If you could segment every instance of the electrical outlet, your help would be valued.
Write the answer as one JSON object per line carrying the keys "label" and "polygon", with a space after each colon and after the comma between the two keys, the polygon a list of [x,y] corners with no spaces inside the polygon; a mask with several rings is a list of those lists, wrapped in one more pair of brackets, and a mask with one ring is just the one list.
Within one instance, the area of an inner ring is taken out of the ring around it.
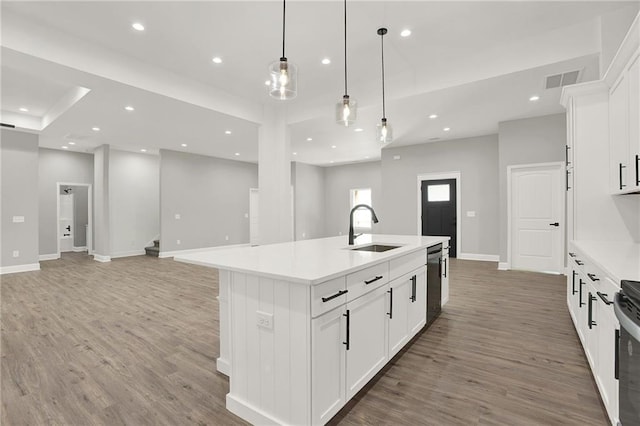
{"label": "electrical outlet", "polygon": [[305,238],[306,237],[306,233],[304,231],[302,234],[302,238]]}
{"label": "electrical outlet", "polygon": [[179,238],[177,241],[176,239],[176,244],[179,245],[181,244],[181,240]]}
{"label": "electrical outlet", "polygon": [[245,213],[244,216],[245,218],[249,218],[249,214],[247,213]]}
{"label": "electrical outlet", "polygon": [[175,214],[175,219],[178,220],[182,219],[181,218],[181,215],[178,213]]}
{"label": "electrical outlet", "polygon": [[474,217],[476,216],[476,212],[474,211],[467,211],[466,213],[467,217]]}
{"label": "electrical outlet", "polygon": [[225,240],[228,241],[229,240],[229,236],[225,236]]}
{"label": "electrical outlet", "polygon": [[257,317],[257,324],[258,326],[269,330],[273,329],[273,314],[268,313],[260,311],[256,311]]}
{"label": "electrical outlet", "polygon": [[18,258],[19,256],[19,250],[14,250],[13,252],[13,256],[14,258]]}
{"label": "electrical outlet", "polygon": [[25,220],[24,216],[13,216],[12,220],[13,220],[14,223],[24,223],[25,221]]}

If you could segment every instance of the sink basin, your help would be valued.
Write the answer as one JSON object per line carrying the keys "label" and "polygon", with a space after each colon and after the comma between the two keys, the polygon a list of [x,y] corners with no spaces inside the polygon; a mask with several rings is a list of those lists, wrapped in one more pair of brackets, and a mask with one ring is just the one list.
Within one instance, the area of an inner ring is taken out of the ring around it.
{"label": "sink basin", "polygon": [[364,246],[351,249],[351,250],[356,251],[382,252],[385,252],[393,249],[398,248],[401,246],[391,245],[372,244],[370,245]]}

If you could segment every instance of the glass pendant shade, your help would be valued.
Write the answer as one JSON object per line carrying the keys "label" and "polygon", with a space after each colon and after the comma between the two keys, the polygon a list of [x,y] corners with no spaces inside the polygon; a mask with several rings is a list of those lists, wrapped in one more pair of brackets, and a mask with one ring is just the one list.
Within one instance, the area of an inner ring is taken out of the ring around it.
{"label": "glass pendant shade", "polygon": [[391,125],[387,123],[386,118],[383,118],[377,126],[377,140],[381,143],[385,144],[391,142],[393,139],[393,133]]}
{"label": "glass pendant shade", "polygon": [[336,122],[347,127],[355,122],[357,118],[357,100],[351,99],[348,95],[344,95],[342,100],[336,104]]}
{"label": "glass pendant shade", "polygon": [[296,98],[297,92],[297,67],[295,64],[288,62],[286,57],[281,57],[279,61],[275,61],[269,66],[270,78],[270,96],[277,99],[284,100]]}

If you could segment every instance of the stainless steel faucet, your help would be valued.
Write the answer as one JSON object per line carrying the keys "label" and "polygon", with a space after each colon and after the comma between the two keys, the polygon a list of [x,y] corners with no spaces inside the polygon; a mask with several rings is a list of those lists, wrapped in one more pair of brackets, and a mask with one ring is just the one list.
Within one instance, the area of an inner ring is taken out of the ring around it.
{"label": "stainless steel faucet", "polygon": [[349,245],[354,245],[354,241],[357,236],[354,234],[353,221],[353,216],[355,211],[361,208],[365,208],[371,210],[373,223],[378,223],[378,219],[375,212],[371,206],[364,204],[358,204],[351,209],[350,216],[349,239]]}

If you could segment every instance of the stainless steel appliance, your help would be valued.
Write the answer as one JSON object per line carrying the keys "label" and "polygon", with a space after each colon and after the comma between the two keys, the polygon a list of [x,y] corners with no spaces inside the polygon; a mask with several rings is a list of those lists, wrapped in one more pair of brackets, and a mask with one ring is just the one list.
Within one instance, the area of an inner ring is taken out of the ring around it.
{"label": "stainless steel appliance", "polygon": [[437,244],[437,245],[429,247],[427,251],[427,301],[426,324],[427,326],[431,324],[439,314],[441,310],[441,286],[442,262],[442,244]]}
{"label": "stainless steel appliance", "polygon": [[615,313],[620,323],[619,341],[617,346],[616,371],[619,382],[619,416],[622,426],[640,425],[640,282],[623,280],[621,284],[621,291],[616,294],[614,308]]}

